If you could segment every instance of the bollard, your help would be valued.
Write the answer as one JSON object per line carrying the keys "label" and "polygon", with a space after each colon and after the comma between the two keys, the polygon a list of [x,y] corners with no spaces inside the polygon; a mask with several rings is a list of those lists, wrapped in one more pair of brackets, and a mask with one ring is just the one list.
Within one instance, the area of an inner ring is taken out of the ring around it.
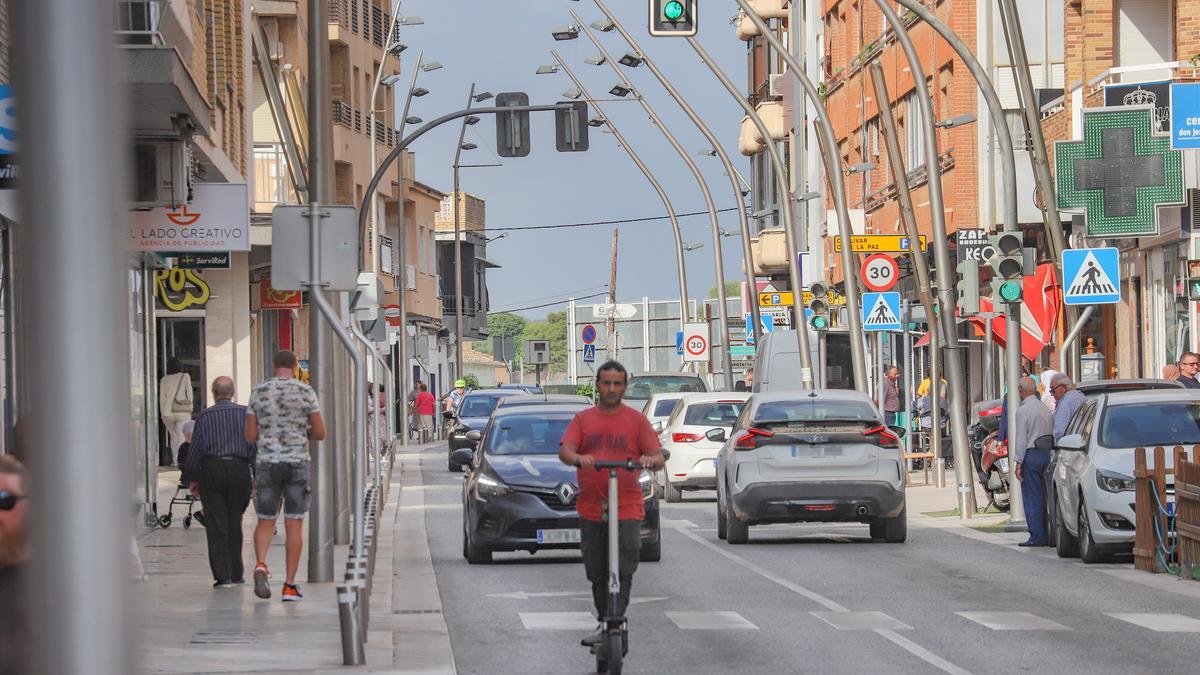
{"label": "bollard", "polygon": [[366,560],[352,557],[348,563],[347,577],[348,581],[347,585],[352,587],[356,596],[358,618],[363,637],[363,642],[367,642],[367,634],[369,619],[369,595]]}
{"label": "bollard", "polygon": [[344,586],[337,586],[337,595],[342,642],[343,656],[343,664],[347,666],[365,665],[365,655],[362,638],[362,634],[357,613],[354,606],[355,596],[352,590]]}

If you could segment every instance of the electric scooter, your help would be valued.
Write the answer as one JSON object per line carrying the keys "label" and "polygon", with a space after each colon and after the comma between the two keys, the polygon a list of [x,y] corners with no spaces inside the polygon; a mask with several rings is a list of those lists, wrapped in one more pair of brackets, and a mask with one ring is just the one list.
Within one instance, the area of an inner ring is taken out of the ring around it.
{"label": "electric scooter", "polygon": [[607,504],[608,550],[608,591],[606,615],[600,618],[603,625],[603,637],[599,643],[590,647],[595,656],[596,672],[617,675],[621,674],[623,658],[628,649],[628,634],[626,617],[617,613],[620,589],[619,569],[618,470],[640,471],[642,467],[631,460],[623,461],[595,461],[595,470],[608,469],[608,500]]}

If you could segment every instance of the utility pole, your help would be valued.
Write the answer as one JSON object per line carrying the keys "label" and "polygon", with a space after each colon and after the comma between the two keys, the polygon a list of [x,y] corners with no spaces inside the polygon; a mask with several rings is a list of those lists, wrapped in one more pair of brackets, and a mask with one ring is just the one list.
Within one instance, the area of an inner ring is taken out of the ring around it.
{"label": "utility pole", "polygon": [[[468,120],[464,117],[456,147],[453,171],[454,252],[455,324],[455,360],[454,379],[460,378],[463,373],[462,351],[463,346],[464,320],[461,245],[462,240],[460,205],[462,198],[460,190],[460,160]],[[476,84],[472,83],[466,107],[469,111],[474,101]]]}
{"label": "utility pole", "polygon": [[[617,274],[618,266],[618,249],[619,229],[614,227],[611,250],[611,257],[610,278],[608,299],[610,307],[614,306],[616,302]],[[611,313],[606,320],[606,330],[608,337],[607,351],[609,359],[615,359],[615,314]]]}

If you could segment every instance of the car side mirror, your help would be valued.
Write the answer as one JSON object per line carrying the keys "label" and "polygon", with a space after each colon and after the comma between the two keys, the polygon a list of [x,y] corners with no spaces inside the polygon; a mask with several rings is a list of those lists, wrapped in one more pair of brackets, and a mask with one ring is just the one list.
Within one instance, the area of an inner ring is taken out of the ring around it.
{"label": "car side mirror", "polygon": [[465,438],[468,442],[473,443],[477,443],[481,439],[482,435],[481,431],[477,430],[471,430],[466,433]]}
{"label": "car side mirror", "polygon": [[1071,434],[1062,437],[1053,447],[1058,450],[1062,451],[1081,452],[1086,452],[1087,447],[1087,443],[1081,434]]}
{"label": "car side mirror", "polygon": [[726,430],[722,428],[714,428],[705,433],[705,437],[712,442],[722,443],[726,442],[727,438]]}
{"label": "car side mirror", "polygon": [[899,425],[891,425],[887,428],[893,433],[900,439],[904,438],[908,430],[904,427]]}
{"label": "car side mirror", "polygon": [[459,448],[450,454],[450,462],[457,466],[469,465],[473,462],[474,453],[470,448]]}
{"label": "car side mirror", "polygon": [[657,433],[661,433],[664,428],[664,423],[661,421],[655,421],[652,425],[653,430]]}

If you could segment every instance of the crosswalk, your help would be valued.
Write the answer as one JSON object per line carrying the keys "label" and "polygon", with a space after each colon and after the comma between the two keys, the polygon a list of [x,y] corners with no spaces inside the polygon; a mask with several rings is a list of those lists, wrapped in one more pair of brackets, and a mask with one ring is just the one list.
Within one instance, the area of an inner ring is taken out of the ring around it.
{"label": "crosswalk", "polygon": [[[1072,631],[1071,627],[1050,619],[1026,612],[976,611],[960,611],[953,614],[993,631]],[[813,611],[808,613],[835,629],[843,631],[912,631],[914,627],[883,612],[873,611]],[[661,613],[678,630],[760,630],[757,625],[736,611],[667,611]],[[530,611],[517,613],[526,631],[577,631],[594,629],[597,621],[590,612]],[[1155,632],[1186,633],[1200,633],[1200,619],[1173,613],[1104,613],[1105,616]],[[1095,628],[1094,621],[1082,620],[1081,627]]]}

